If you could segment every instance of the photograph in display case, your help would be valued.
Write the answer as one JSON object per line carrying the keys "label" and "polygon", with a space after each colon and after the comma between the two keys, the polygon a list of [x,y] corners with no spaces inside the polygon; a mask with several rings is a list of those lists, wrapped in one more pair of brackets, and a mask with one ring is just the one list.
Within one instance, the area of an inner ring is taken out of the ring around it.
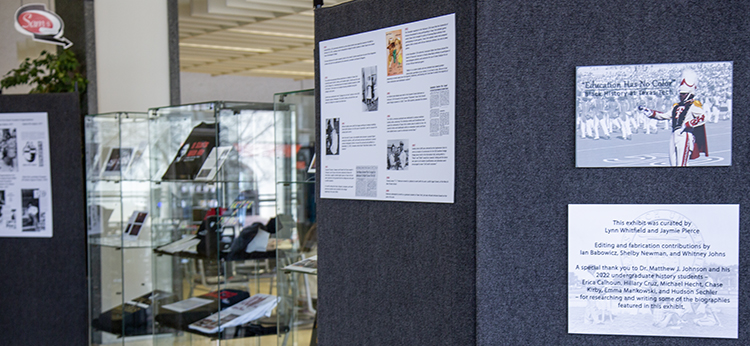
{"label": "photograph in display case", "polygon": [[133,148],[111,148],[106,163],[103,170],[102,175],[119,175],[129,167],[131,159],[133,152]]}
{"label": "photograph in display case", "polygon": [[576,167],[650,167],[731,166],[732,98],[733,62],[696,62],[683,63],[640,65],[586,66],[576,68]]}
{"label": "photograph in display case", "polygon": [[232,150],[232,146],[225,146],[221,147],[216,147],[212,148],[208,156],[207,156],[194,180],[197,181],[213,181],[217,173],[221,168]]}
{"label": "photograph in display case", "polygon": [[93,204],[88,206],[88,211],[87,215],[88,221],[88,234],[96,234],[107,233],[109,220],[114,210],[105,207],[97,204]]}
{"label": "photograph in display case", "polygon": [[129,220],[125,230],[123,232],[126,237],[132,240],[137,239],[143,228],[146,221],[148,215],[148,211],[134,211]]}
{"label": "photograph in display case", "polygon": [[286,266],[283,269],[290,272],[300,272],[310,274],[317,274],[317,255],[302,260]]}

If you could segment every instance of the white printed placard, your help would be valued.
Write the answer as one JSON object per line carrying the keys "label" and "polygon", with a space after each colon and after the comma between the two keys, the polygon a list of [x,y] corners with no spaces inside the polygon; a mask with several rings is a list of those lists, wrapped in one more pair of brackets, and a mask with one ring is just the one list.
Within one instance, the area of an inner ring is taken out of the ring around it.
{"label": "white printed placard", "polygon": [[569,205],[568,333],[689,337],[738,338],[739,205]]}
{"label": "white printed placard", "polygon": [[319,43],[321,85],[321,134],[326,133],[320,158],[321,184],[321,198],[448,203],[454,203],[455,149],[455,67],[456,63],[455,14],[443,16],[325,41]]}
{"label": "white printed placard", "polygon": [[52,198],[49,149],[48,113],[0,113],[0,237],[52,237]]}

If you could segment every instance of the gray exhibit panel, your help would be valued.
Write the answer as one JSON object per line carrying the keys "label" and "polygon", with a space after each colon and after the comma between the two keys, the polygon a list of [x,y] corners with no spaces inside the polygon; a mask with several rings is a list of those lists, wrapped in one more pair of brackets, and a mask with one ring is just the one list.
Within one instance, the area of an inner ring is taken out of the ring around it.
{"label": "gray exhibit panel", "polygon": [[[740,230],[750,226],[744,212],[749,201],[748,139],[742,135],[750,120],[740,112],[748,106],[747,80],[750,74],[749,3],[741,2],[654,1],[650,2],[580,1],[466,1],[459,4],[446,1],[357,1],[316,11],[316,39],[325,40],[453,12],[457,13],[457,91],[456,204],[448,205],[331,200],[319,200],[320,242],[320,342],[326,345],[413,345],[436,344],[465,345],[582,345],[744,345],[750,343],[744,294],[748,287],[746,271],[740,271],[739,339],[726,339],[568,334],[568,275],[567,270],[568,204],[740,204]],[[734,78],[732,167],[575,169],[575,66],[701,62],[732,61]],[[747,267],[750,255],[740,249],[740,267]],[[740,247],[749,241],[747,232],[740,232]]]}
{"label": "gray exhibit panel", "polygon": [[[456,13],[456,51],[459,56],[456,73],[456,157],[455,203],[449,204],[318,199],[319,253],[319,340],[321,345],[471,345],[475,343],[476,312],[475,293],[475,200],[476,133],[475,120],[475,5],[470,1],[367,1],[359,0],[333,7],[316,10],[316,42],[449,14]],[[320,101],[318,97],[317,114],[320,123]],[[320,80],[316,76],[316,88],[320,91]]]}
{"label": "gray exhibit panel", "polygon": [[0,238],[3,272],[0,276],[0,286],[3,290],[0,306],[1,344],[10,346],[21,345],[85,345],[87,341],[86,239],[84,198],[82,133],[78,94],[41,94],[0,96],[0,113],[21,112],[48,112],[53,209],[53,238]]}
{"label": "gray exhibit panel", "polygon": [[[740,270],[739,340],[718,339],[628,336],[574,335],[567,333],[568,276],[567,270],[568,204],[740,204],[740,230],[748,229],[748,138],[743,132],[750,124],[750,119],[741,112],[748,107],[748,82],[750,55],[747,14],[750,6],[747,2],[650,1],[645,2],[589,1],[479,1],[477,9],[477,338],[478,345],[635,345],[748,345],[750,341],[745,294],[748,290],[747,270]],[[703,61],[734,61],[734,101],[732,166],[708,168],[635,168],[575,169],[575,66],[669,63]],[[740,267],[748,267],[749,254],[740,248]],[[750,240],[747,232],[740,232],[740,247]]]}

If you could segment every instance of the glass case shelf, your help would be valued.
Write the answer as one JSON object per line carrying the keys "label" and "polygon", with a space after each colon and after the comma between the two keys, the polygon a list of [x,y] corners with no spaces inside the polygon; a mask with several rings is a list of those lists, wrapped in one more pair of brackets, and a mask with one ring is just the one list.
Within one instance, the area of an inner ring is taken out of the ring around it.
{"label": "glass case shelf", "polygon": [[152,243],[150,239],[146,240],[125,240],[120,236],[110,236],[108,237],[89,237],[88,243],[91,245],[95,245],[116,248],[152,248]]}

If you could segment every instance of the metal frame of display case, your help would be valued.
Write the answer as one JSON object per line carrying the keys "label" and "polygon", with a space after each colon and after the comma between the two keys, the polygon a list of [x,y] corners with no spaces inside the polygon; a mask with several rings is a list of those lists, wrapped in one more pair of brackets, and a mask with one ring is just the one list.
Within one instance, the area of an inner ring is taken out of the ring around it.
{"label": "metal frame of display case", "polygon": [[[279,218],[283,218],[292,226],[285,230],[286,236],[294,240],[292,247],[281,259],[285,266],[317,254],[317,229],[316,224],[314,163],[316,150],[315,94],[314,90],[301,90],[274,94],[274,102],[276,125],[276,164],[277,214]],[[306,345],[315,343],[315,329],[317,293],[317,275],[287,271],[279,279],[279,291],[286,291],[283,296],[291,298],[284,306],[289,309],[290,332],[287,337],[291,339],[287,344]]]}

